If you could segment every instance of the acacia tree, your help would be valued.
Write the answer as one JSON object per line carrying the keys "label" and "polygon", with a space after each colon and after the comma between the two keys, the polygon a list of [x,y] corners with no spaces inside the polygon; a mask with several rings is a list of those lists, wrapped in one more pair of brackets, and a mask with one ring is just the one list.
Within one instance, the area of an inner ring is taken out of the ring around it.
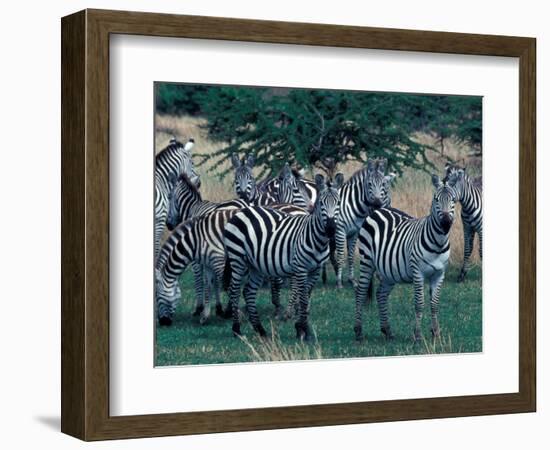
{"label": "acacia tree", "polygon": [[451,97],[324,90],[212,86],[195,94],[196,101],[201,105],[201,113],[207,120],[204,126],[210,138],[223,143],[222,148],[214,153],[198,155],[202,158],[200,165],[207,161],[213,162],[209,170],[219,172],[222,177],[230,170],[220,171],[220,165],[234,153],[254,154],[257,165],[262,168],[262,175],[268,172],[276,172],[287,162],[309,168],[328,160],[336,164],[351,160],[365,161],[367,157],[387,157],[389,167],[399,173],[407,166],[429,171],[432,166],[425,152],[432,147],[414,140],[414,134],[418,131],[437,133],[445,138],[454,136],[468,142],[475,137],[476,111],[474,103],[463,105],[458,102],[452,103]]}

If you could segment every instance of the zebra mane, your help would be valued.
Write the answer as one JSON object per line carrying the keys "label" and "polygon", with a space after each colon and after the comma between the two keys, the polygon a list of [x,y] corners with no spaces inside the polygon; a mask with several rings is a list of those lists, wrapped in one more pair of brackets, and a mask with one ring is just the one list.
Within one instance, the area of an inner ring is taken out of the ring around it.
{"label": "zebra mane", "polygon": [[161,150],[156,154],[156,160],[166,158],[169,153],[183,147],[183,144],[179,141],[175,139],[171,139],[168,145]]}
{"label": "zebra mane", "polygon": [[178,176],[177,181],[178,185],[181,182],[185,183],[191,192],[194,196],[198,197],[199,200],[202,201],[202,197],[200,192],[196,185],[192,183],[186,173],[183,172]]}

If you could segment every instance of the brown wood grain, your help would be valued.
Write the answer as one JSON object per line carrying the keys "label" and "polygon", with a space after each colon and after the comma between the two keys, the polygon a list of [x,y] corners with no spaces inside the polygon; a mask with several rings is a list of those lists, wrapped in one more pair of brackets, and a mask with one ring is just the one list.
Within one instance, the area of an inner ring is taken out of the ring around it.
{"label": "brown wood grain", "polygon": [[[535,411],[536,405],[536,309],[536,244],[535,59],[535,40],[530,38],[310,24],[114,11],[86,10],[62,19],[62,431],[85,440],[174,435],[359,423]],[[109,85],[109,36],[113,33],[176,37],[410,51],[520,57],[520,147],[520,234],[519,289],[520,313],[519,392],[487,395],[238,410],[113,417],[109,416]]]}

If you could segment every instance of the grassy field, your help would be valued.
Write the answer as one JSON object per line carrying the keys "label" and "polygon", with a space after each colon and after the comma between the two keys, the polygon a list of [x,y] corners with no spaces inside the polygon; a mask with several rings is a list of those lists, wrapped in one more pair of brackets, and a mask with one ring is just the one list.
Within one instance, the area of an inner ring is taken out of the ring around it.
{"label": "grassy field", "polygon": [[[263,341],[256,337],[248,323],[243,319],[243,339],[231,337],[231,321],[212,316],[208,325],[200,326],[197,318],[191,316],[195,298],[191,271],[187,271],[181,278],[182,300],[177,309],[173,326],[167,328],[156,327],[156,366],[174,365],[335,358],[443,353],[482,352],[482,298],[481,267],[477,251],[477,239],[472,260],[473,266],[465,283],[457,284],[456,279],[463,252],[462,224],[459,218],[453,226],[451,237],[451,265],[442,289],[440,307],[441,338],[433,343],[430,334],[429,301],[426,301],[423,329],[425,342],[413,344],[414,314],[412,285],[397,285],[390,297],[390,322],[396,339],[387,343],[379,331],[378,312],[375,304],[367,307],[363,315],[363,329],[367,340],[361,343],[354,342],[354,294],[351,285],[337,291],[333,274],[330,268],[327,287],[319,283],[312,293],[311,323],[317,336],[317,343],[308,345],[297,343],[293,321],[281,322],[274,318],[269,289],[260,289],[258,296],[258,309],[264,325],[271,336],[271,340]],[[408,169],[393,187],[392,205],[414,216],[421,217],[429,213],[433,193],[429,174]],[[156,116],[156,150],[162,149],[173,135],[182,140],[192,137],[196,140],[196,153],[208,153],[219,148],[218,144],[207,139],[200,128],[201,120],[188,117]],[[221,180],[207,172],[208,166],[199,166],[202,181],[201,190],[204,199],[218,201],[228,199],[233,191],[231,176]],[[445,151],[447,156],[466,164],[470,173],[475,176],[481,174],[481,165],[479,160],[465,158],[466,149],[449,142]],[[443,175],[444,157],[433,151],[429,157]],[[350,163],[340,169],[347,177],[361,166]],[[286,304],[290,289],[284,288],[281,303]],[[417,137],[429,143],[429,136]]]}

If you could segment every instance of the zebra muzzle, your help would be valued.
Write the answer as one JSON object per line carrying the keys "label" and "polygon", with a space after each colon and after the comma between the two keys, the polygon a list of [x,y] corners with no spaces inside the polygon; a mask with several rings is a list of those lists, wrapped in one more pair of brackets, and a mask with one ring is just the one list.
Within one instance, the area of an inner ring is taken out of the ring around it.
{"label": "zebra muzzle", "polygon": [[445,233],[449,232],[450,229],[453,223],[453,219],[450,214],[446,213],[443,213],[441,219],[441,224],[440,224],[442,228]]}
{"label": "zebra muzzle", "polygon": [[334,237],[336,232],[336,222],[334,218],[328,218],[325,227],[325,231],[326,235],[330,238]]}

